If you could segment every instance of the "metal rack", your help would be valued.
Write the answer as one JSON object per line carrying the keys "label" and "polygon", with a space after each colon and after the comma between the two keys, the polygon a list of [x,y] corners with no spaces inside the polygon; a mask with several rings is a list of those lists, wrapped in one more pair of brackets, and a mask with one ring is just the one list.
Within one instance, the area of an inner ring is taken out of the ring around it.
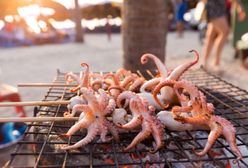
{"label": "metal rack", "polygon": [[[57,122],[50,122],[48,123],[35,123],[29,124],[23,140],[18,143],[15,151],[11,154],[11,158],[7,166],[12,167],[49,167],[53,168],[58,167],[121,167],[125,168],[134,167],[147,167],[152,166],[171,167],[178,167],[179,165],[187,167],[198,167],[210,164],[222,167],[232,163],[232,160],[236,158],[234,154],[222,138],[219,138],[208,155],[201,157],[196,157],[192,151],[192,146],[196,147],[196,150],[203,149],[205,143],[207,139],[208,132],[200,131],[174,132],[166,130],[165,141],[166,146],[155,154],[150,154],[148,147],[152,147],[153,139],[144,140],[143,144],[132,150],[127,152],[123,152],[123,147],[129,144],[138,132],[136,131],[120,133],[121,142],[117,143],[113,141],[105,143],[95,141],[86,146],[79,149],[80,150],[64,151],[59,149],[60,145],[72,144],[86,135],[79,132],[69,139],[65,139],[60,135],[67,131],[74,122],[55,123]],[[248,144],[248,119],[247,115],[248,109],[248,92],[228,83],[220,78],[209,73],[202,68],[197,70],[187,72],[183,78],[195,83],[206,96],[209,102],[213,103],[216,109],[215,112],[217,115],[221,115],[233,123],[237,131],[236,135],[237,143],[243,154],[243,159],[239,163],[241,167],[248,167],[248,154],[247,150]],[[43,101],[56,100],[62,99],[67,100],[76,95],[68,90],[71,88],[62,88],[54,87],[49,89]],[[62,116],[66,110],[66,106],[61,105],[57,106],[40,106],[35,108],[34,115],[57,116]],[[33,163],[16,164],[16,160],[31,156],[34,158]],[[64,74],[59,71],[53,83],[64,83]],[[33,150],[22,151],[31,147],[32,146]]]}

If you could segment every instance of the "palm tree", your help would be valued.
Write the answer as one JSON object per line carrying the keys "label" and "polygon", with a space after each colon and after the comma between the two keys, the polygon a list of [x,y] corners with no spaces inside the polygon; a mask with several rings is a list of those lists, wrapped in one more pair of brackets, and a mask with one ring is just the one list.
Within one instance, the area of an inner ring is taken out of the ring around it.
{"label": "palm tree", "polygon": [[142,54],[147,53],[151,53],[157,55],[163,62],[165,59],[165,51],[167,22],[166,3],[167,0],[124,0],[123,5],[122,17],[123,19],[122,28],[124,56],[124,67],[133,71],[137,70],[137,69],[141,70],[146,68],[149,69],[155,69],[153,64],[144,65],[146,66],[140,64],[140,58]]}
{"label": "palm tree", "polygon": [[83,33],[81,22],[81,13],[78,0],[74,0],[75,10],[74,8],[75,18],[75,24],[76,24],[75,28],[76,36],[75,41],[79,43],[84,42]]}

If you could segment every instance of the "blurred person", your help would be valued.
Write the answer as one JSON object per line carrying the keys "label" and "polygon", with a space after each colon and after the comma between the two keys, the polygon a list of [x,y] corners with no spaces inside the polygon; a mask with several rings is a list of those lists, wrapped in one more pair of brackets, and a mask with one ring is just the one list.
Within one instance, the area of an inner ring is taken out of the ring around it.
{"label": "blurred person", "polygon": [[[226,12],[227,12],[226,0],[204,0],[206,3],[206,7],[207,19],[208,23],[205,42],[203,48],[203,64],[205,68],[208,68],[208,61],[210,53],[213,47],[214,44],[215,48],[215,58],[212,69],[217,72],[221,71],[220,70],[220,59],[222,50],[225,42],[228,36],[230,29],[228,23],[227,16]],[[239,10],[240,8],[240,16],[243,15],[243,10],[238,0],[232,0],[235,1],[238,5]]]}
{"label": "blurred person", "polygon": [[16,40],[19,45],[23,45],[25,42],[25,33],[24,29],[21,25],[17,24],[15,28],[15,29],[14,33],[15,37]]}
{"label": "blurred person", "polygon": [[183,37],[184,25],[185,21],[183,17],[187,10],[187,2],[184,0],[177,0],[176,3],[176,23],[177,35],[179,38]]}
{"label": "blurred person", "polygon": [[111,41],[112,31],[112,30],[111,26],[110,21],[112,18],[112,16],[110,15],[108,15],[106,21],[106,25],[105,25],[107,36],[109,43]]}
{"label": "blurred person", "polygon": [[[248,12],[248,1],[246,0],[240,0],[241,6],[242,4],[242,9],[238,8],[240,7],[236,2],[232,3],[231,14],[232,27],[233,39],[233,46],[235,50],[235,54],[234,57],[238,59],[239,53],[237,49],[237,43],[240,39],[241,40],[242,35],[243,35],[248,32],[248,17],[246,17],[246,13]],[[243,13],[242,11],[243,8]]]}
{"label": "blurred person", "polygon": [[0,39],[1,45],[3,45],[5,47],[11,47],[13,45],[14,39],[14,32],[15,24],[12,22],[8,22],[4,20],[3,19],[4,23],[4,26],[1,31],[0,34]]}

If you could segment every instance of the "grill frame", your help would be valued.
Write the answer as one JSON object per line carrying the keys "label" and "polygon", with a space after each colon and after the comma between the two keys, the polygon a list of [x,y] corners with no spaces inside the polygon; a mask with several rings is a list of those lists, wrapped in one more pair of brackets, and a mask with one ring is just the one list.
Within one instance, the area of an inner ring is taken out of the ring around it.
{"label": "grill frame", "polygon": [[[228,156],[214,158],[210,155],[199,158],[190,158],[189,153],[192,149],[188,147],[184,147],[183,143],[187,142],[197,145],[196,149],[202,149],[201,141],[206,141],[207,137],[195,137],[196,133],[203,132],[206,131],[187,131],[179,133],[166,130],[166,134],[167,138],[165,144],[173,141],[177,149],[169,149],[166,147],[160,150],[161,160],[148,162],[141,157],[149,151],[136,149],[126,152],[120,150],[122,145],[127,146],[138,132],[120,133],[122,141],[124,137],[130,136],[130,138],[124,139],[124,142],[118,143],[112,141],[107,143],[95,142],[95,141],[86,146],[87,150],[78,152],[60,151],[46,152],[46,146],[50,144],[58,145],[59,144],[69,144],[73,141],[70,137],[66,142],[51,142],[49,139],[51,135],[60,135],[65,132],[54,132],[54,129],[69,129],[71,125],[64,125],[60,123],[52,122],[50,126],[42,123],[33,123],[29,124],[22,141],[18,142],[16,149],[11,154],[11,158],[6,166],[9,167],[86,167],[121,167],[129,165],[140,167],[144,167],[149,164],[163,165],[165,167],[172,167],[176,164],[190,165],[194,167],[201,163],[205,163],[209,162],[217,165],[219,161],[223,161],[223,163],[229,163],[236,158],[234,154],[226,144],[219,138],[213,148],[214,150],[223,149],[228,152]],[[248,92],[235,86],[208,72],[205,69],[201,68],[200,69],[188,71],[183,77],[197,85],[200,90],[207,96],[207,100],[216,106],[215,114],[223,116],[234,124],[237,131],[236,138],[238,140],[237,145],[240,146],[248,147],[248,143],[245,143],[244,139],[248,138],[248,124],[244,124],[248,122]],[[64,87],[64,88],[53,87],[48,89],[43,101],[56,100],[68,100],[76,94],[70,93],[69,88]],[[106,146],[110,145],[111,147],[107,155],[113,155],[112,159],[113,163],[95,164],[94,160],[97,155],[103,155],[103,152],[96,152],[94,151],[97,146]],[[34,117],[40,112],[54,116],[60,116],[65,110],[66,106],[62,105],[52,106],[52,109],[44,110],[44,106],[35,107],[34,110]],[[61,155],[62,161],[58,164],[51,164],[41,165],[41,160],[50,155]],[[33,165],[15,165],[15,159],[25,156],[35,156],[35,161]],[[68,160],[74,155],[87,156],[89,161],[85,164],[68,164]],[[136,155],[138,159],[131,162],[127,160],[123,162],[118,159],[121,155]],[[175,160],[166,158],[167,152],[173,152],[182,155],[183,159]],[[22,152],[22,148],[26,148],[32,145],[41,145],[40,151],[34,151]],[[54,83],[64,83],[64,74],[59,71],[53,82]],[[32,131],[32,127],[49,127],[47,132],[44,133]],[[30,140],[30,136],[44,135],[45,139],[44,142],[34,140]],[[241,167],[248,167],[248,162],[241,159],[240,164]],[[154,73],[148,72],[142,73],[138,72],[138,74],[146,76],[150,74],[150,78]],[[86,134],[76,134],[71,137],[84,137]],[[185,135],[186,138],[181,139],[181,134]],[[247,155],[243,155],[244,159],[248,158],[248,153]]]}

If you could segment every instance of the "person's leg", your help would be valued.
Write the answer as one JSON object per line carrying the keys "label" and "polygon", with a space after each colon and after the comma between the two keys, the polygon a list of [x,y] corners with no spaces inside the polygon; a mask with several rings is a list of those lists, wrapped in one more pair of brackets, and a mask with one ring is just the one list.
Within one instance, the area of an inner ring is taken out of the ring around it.
{"label": "person's leg", "polygon": [[209,21],[207,28],[204,44],[203,49],[203,66],[207,67],[207,62],[212,49],[216,33],[214,29],[213,24],[210,22]]}
{"label": "person's leg", "polygon": [[228,36],[229,32],[229,28],[227,20],[225,16],[222,17],[214,20],[213,19],[213,24],[214,28],[218,31],[218,34],[214,44],[216,48],[215,56],[215,60],[214,64],[217,68],[218,67],[220,63],[221,53],[225,42]]}
{"label": "person's leg", "polygon": [[180,21],[180,37],[183,37],[184,29],[184,22],[182,21]]}
{"label": "person's leg", "polygon": [[179,38],[183,36],[182,34],[183,30],[183,25],[181,21],[177,21],[176,25],[177,29],[177,35]]}

